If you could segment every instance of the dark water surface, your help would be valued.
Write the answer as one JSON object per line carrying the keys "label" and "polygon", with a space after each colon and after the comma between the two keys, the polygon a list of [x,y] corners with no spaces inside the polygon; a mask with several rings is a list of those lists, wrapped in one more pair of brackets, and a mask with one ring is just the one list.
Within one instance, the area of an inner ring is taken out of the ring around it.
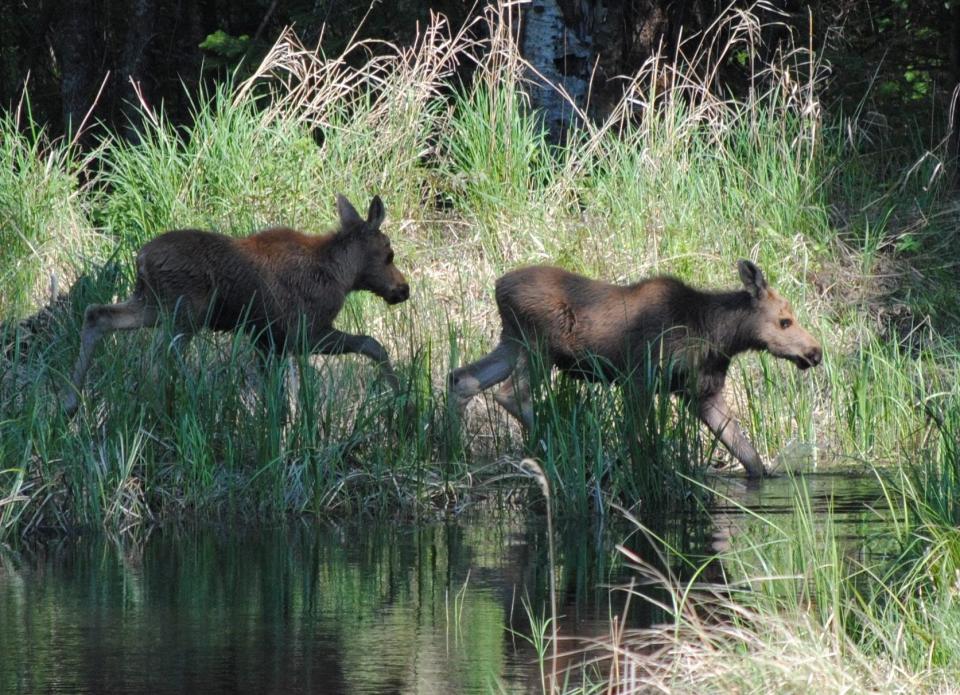
{"label": "dark water surface", "polygon": [[[97,537],[68,539],[29,550],[0,551],[0,693],[456,693],[537,691],[539,678],[533,649],[507,628],[529,633],[522,597],[541,612],[547,585],[546,540],[541,521],[516,516],[498,520],[463,519],[417,526],[394,523],[299,524],[280,530],[163,530],[138,543]],[[612,548],[627,535],[627,528],[601,530],[581,523],[562,525],[557,539],[559,600],[564,634],[606,633],[609,613],[621,610],[606,587],[630,577]],[[880,518],[869,507],[880,498],[875,480],[835,476],[809,476],[801,482],[815,511],[833,507],[853,545],[867,535]],[[721,545],[750,521],[734,503],[719,498],[713,527],[698,519],[670,525],[664,532],[683,547],[705,549]],[[733,478],[717,483],[723,494],[768,516],[794,509],[794,484],[782,477],[752,488]],[[650,619],[640,612],[633,622]]]}

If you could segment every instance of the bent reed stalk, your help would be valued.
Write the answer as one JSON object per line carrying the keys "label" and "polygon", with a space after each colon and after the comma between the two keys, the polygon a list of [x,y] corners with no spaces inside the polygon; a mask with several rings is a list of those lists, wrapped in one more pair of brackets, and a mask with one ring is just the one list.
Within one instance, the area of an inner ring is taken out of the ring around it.
{"label": "bent reed stalk", "polygon": [[[158,519],[232,516],[275,519],[291,514],[354,514],[367,511],[459,509],[482,494],[471,475],[476,463],[524,452],[541,459],[559,513],[585,513],[614,501],[667,511],[698,494],[671,465],[697,479],[719,452],[709,437],[656,397],[643,413],[603,388],[544,378],[538,432],[526,439],[484,399],[474,399],[459,443],[445,436],[444,374],[479,357],[499,329],[491,293],[495,278],[518,265],[545,262],[617,284],[665,271],[701,287],[724,287],[736,258],[754,259],[795,305],[800,322],[825,344],[821,373],[799,376],[763,357],[742,360],[730,375],[727,397],[767,460],[796,441],[818,449],[818,461],[902,465],[928,449],[926,404],[945,409],[960,398],[954,324],[927,316],[951,317],[949,281],[957,266],[956,211],[944,204],[935,151],[902,166],[866,151],[855,120],[828,117],[818,101],[820,67],[807,49],[779,53],[776,63],[750,76],[755,88],[740,100],[721,90],[716,71],[737,50],[755,57],[760,25],[752,14],[732,11],[674,55],[656,55],[626,80],[625,96],[604,115],[583,119],[560,146],[551,145],[523,93],[527,71],[510,29],[508,3],[489,8],[486,31],[453,30],[437,15],[410,47],[355,41],[339,57],[304,48],[288,30],[249,79],[238,85],[223,84],[197,95],[191,124],[177,127],[145,104],[138,144],[107,134],[92,159],[22,123],[25,111],[0,121],[0,155],[17,164],[0,169],[3,240],[2,297],[10,298],[0,332],[0,539],[93,526],[134,529]],[[200,227],[238,236],[279,223],[317,234],[329,227],[334,193],[362,200],[379,193],[390,212],[384,225],[409,273],[411,300],[390,313],[366,297],[350,298],[338,319],[338,328],[382,336],[413,412],[398,414],[394,397],[357,361],[311,360],[303,376],[298,412],[284,422],[283,363],[258,376],[245,339],[198,337],[182,355],[169,340],[143,335],[109,337],[87,383],[96,405],[70,423],[58,408],[76,351],[83,307],[129,294],[133,251],[168,228]],[[53,271],[70,291],[44,307],[39,290]],[[909,254],[894,249],[904,227],[920,241]],[[453,71],[472,63],[473,82],[458,85]],[[892,187],[886,171],[902,171]]]}

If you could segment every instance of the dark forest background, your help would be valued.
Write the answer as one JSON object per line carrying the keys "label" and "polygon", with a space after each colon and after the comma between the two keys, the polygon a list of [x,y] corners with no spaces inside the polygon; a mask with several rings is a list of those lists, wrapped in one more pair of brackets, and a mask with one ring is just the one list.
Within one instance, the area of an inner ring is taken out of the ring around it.
{"label": "dark forest background", "polygon": [[[482,4],[452,0],[401,0],[371,3],[367,0],[0,0],[0,107],[14,109],[27,89],[33,122],[44,124],[52,135],[75,129],[93,105],[92,118],[136,139],[138,113],[134,83],[150,106],[162,105],[174,123],[189,120],[191,99],[202,84],[253,69],[284,26],[293,25],[307,46],[319,42],[333,56],[353,37],[373,37],[399,43],[408,42],[433,11],[445,14],[456,28],[483,10]],[[823,0],[809,3],[790,0],[759,5],[735,2],[733,6],[751,7],[765,22],[764,51],[775,51],[790,32],[801,45],[811,44],[832,69],[823,99],[829,108],[867,108],[894,132],[920,133],[925,139],[940,138],[948,129],[951,93],[960,80],[960,0]],[[617,97],[619,75],[632,73],[658,48],[670,56],[681,40],[709,26],[730,3],[710,0],[536,0],[521,6],[524,30],[539,38],[521,43],[529,61],[581,99],[593,74],[592,106],[600,110]],[[745,90],[746,67],[734,54],[720,77],[732,92]]]}

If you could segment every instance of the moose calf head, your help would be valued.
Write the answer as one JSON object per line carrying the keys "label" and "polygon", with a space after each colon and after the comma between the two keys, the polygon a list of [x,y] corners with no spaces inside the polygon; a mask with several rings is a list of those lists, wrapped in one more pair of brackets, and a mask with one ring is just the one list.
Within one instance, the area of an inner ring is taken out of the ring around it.
{"label": "moose calf head", "polygon": [[759,348],[768,350],[774,356],[792,361],[798,368],[805,369],[818,365],[822,358],[822,349],[817,340],[798,324],[789,302],[768,285],[761,270],[753,263],[747,260],[739,260],[738,265],[740,277],[751,298],[754,310],[750,316],[753,323],[752,333],[759,342]]}
{"label": "moose calf head", "polygon": [[356,281],[352,289],[370,291],[391,304],[401,303],[409,298],[409,286],[404,276],[394,264],[394,255],[389,238],[379,229],[385,217],[384,206],[379,196],[374,196],[370,204],[366,221],[361,217],[353,206],[344,196],[337,195],[337,203],[342,233],[351,235],[362,240],[357,249],[358,257],[362,259]]}

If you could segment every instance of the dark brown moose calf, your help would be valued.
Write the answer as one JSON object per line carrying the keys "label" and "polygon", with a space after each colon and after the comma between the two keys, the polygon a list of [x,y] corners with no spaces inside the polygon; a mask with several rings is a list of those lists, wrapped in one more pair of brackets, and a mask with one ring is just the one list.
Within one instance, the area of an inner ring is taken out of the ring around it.
{"label": "dark brown moose calf", "polygon": [[501,342],[492,352],[476,362],[450,372],[451,395],[462,409],[475,394],[518,374],[494,398],[529,429],[533,422],[528,370],[529,350],[536,350],[541,361],[583,379],[642,378],[644,362],[652,358],[658,368],[670,367],[671,390],[695,407],[700,418],[742,464],[751,478],[765,474],[764,464],[730,412],[722,391],[732,357],[747,350],[765,350],[804,369],[821,363],[821,345],[798,324],[788,302],[768,286],[759,267],[743,259],[737,263],[744,290],[724,292],[701,292],[672,277],[656,277],[625,286],[602,283],[554,267],[540,266],[517,269],[497,279],[495,295],[502,323]]}
{"label": "dark brown moose calf", "polygon": [[386,215],[382,201],[374,196],[365,221],[345,197],[337,195],[340,229],[326,236],[311,236],[286,228],[269,229],[241,239],[199,230],[168,231],[144,245],[138,254],[136,284],[132,296],[122,303],[90,306],[86,309],[79,356],[72,377],[73,388],[63,404],[68,414],[75,412],[95,344],[107,332],[157,326],[166,314],[177,332],[188,338],[203,326],[218,331],[248,330],[262,355],[306,350],[322,354],[359,353],[375,361],[391,387],[398,391],[398,382],[384,347],[371,336],[347,334],[331,327],[349,292],[368,289],[392,305],[408,299],[409,285],[395,265],[389,238],[379,229]]}

